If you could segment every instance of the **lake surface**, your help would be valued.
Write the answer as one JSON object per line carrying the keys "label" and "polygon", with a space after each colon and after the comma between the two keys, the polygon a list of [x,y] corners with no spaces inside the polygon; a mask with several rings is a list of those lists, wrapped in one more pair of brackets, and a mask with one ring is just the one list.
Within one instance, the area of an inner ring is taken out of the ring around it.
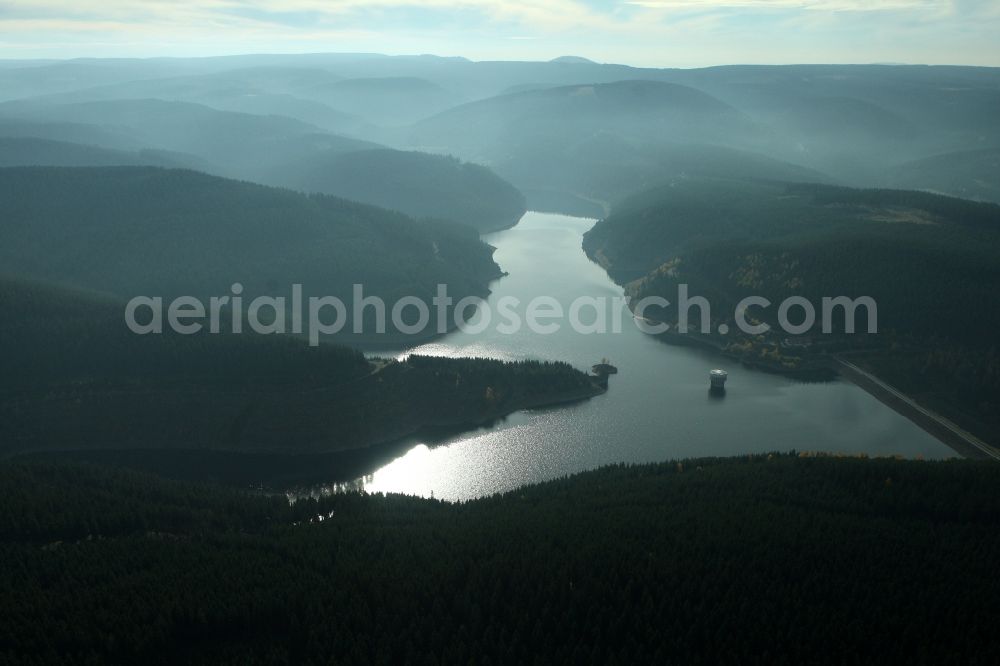
{"label": "lake surface", "polygon": [[[557,333],[542,335],[523,327],[508,335],[491,326],[478,335],[458,330],[432,343],[397,352],[432,355],[489,357],[510,360],[528,358],[562,360],[584,370],[606,357],[619,368],[606,394],[571,406],[516,413],[492,427],[430,444],[418,441],[401,456],[354,483],[370,491],[404,493],[463,500],[618,462],[652,462],[685,457],[737,455],[752,452],[803,450],[935,458],[953,457],[955,452],[854,385],[841,381],[809,384],[746,369],[736,362],[696,348],[669,345],[639,331],[628,311],[619,311],[621,333],[579,334],[565,322]],[[540,294],[557,298],[565,311],[577,296],[620,297],[623,291],[581,251],[582,234],[594,224],[593,220],[529,212],[515,228],[484,237],[497,248],[496,260],[509,275],[496,282],[487,303],[494,311],[498,299],[511,295],[525,303]],[[708,372],[717,366],[728,371],[727,393],[722,399],[708,395]],[[579,317],[586,323],[594,318],[591,310]]]}

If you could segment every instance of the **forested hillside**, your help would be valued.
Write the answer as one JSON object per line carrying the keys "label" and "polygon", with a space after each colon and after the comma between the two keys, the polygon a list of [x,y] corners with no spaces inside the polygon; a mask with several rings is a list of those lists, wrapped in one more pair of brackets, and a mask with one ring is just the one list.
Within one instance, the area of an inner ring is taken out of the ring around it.
{"label": "forested hillside", "polygon": [[105,100],[67,104],[46,104],[38,102],[11,102],[0,105],[0,117],[50,123],[83,123],[100,126],[107,125],[119,132],[127,135],[142,146],[193,154],[215,165],[223,176],[244,177],[247,168],[266,160],[287,160],[315,148],[341,146],[352,149],[372,147],[369,143],[326,133],[319,128],[291,118],[221,111],[197,104],[156,99],[130,99],[125,100]]}
{"label": "forested hillside", "polygon": [[[426,153],[391,150],[377,143],[334,133],[299,119],[317,115],[327,120],[338,112],[326,107],[307,112],[302,105],[323,104],[284,95],[239,94],[239,89],[216,89],[214,98],[209,93],[215,77],[207,81],[130,82],[119,87],[86,91],[63,97],[0,103],[0,166],[111,166],[144,165],[189,168],[215,175],[312,192],[329,194],[400,211],[416,217],[433,217],[466,223],[483,231],[509,227],[525,212],[523,196],[512,186],[485,167]],[[298,117],[253,112],[260,106],[280,110],[283,103],[292,106]],[[184,98],[198,90],[197,100],[210,95],[213,105],[173,100],[175,94]],[[118,98],[129,91],[148,93],[141,99]],[[69,101],[79,97],[89,101]]]}
{"label": "forested hillside", "polygon": [[126,167],[93,169],[13,168],[0,170],[0,260],[6,273],[113,293],[125,299],[140,295],[171,298],[185,294],[202,298],[228,294],[232,283],[241,283],[247,301],[260,294],[288,296],[293,284],[300,283],[306,295],[336,296],[350,304],[353,284],[362,284],[366,295],[378,295],[392,303],[402,296],[417,296],[430,303],[438,284],[447,284],[453,298],[487,293],[489,281],[501,275],[490,247],[482,243],[471,228],[451,223],[415,220],[394,212],[328,196],[304,194],[213,177],[190,171]]}
{"label": "forested hillside", "polygon": [[776,455],[608,468],[461,504],[401,496],[341,494],[289,504],[285,497],[255,496],[89,466],[12,462],[0,466],[0,563],[5,571],[0,627],[0,658],[19,662],[68,661],[247,663],[437,664],[442,663],[659,663],[714,664],[735,659],[747,664],[864,663],[993,664],[999,657],[996,563],[1000,557],[1000,468],[990,463],[808,458]]}
{"label": "forested hillside", "polygon": [[519,409],[590,397],[601,391],[588,376],[563,363],[530,361],[514,362],[410,356],[402,361],[368,360],[357,350],[332,345],[308,346],[306,341],[284,336],[222,333],[135,335],[124,326],[121,302],[79,291],[70,291],[18,280],[0,280],[0,307],[8,317],[0,335],[0,455],[41,450],[154,449],[289,453],[343,451],[389,442],[427,427],[475,426]]}
{"label": "forested hillside", "polygon": [[736,109],[695,88],[654,81],[621,81],[612,83],[551,88],[512,93],[459,106],[415,124],[406,139],[411,145],[433,147],[488,165],[527,194],[532,205],[557,201],[557,208],[564,211],[571,196],[607,203],[683,174],[769,177],[802,180],[826,180],[822,174],[746,151],[763,141],[767,130]]}
{"label": "forested hillside", "polygon": [[446,156],[383,149],[351,152],[330,152],[318,153],[278,167],[260,176],[261,180],[309,192],[325,193],[400,211],[412,216],[448,219],[467,224],[481,231],[493,231],[513,226],[527,210],[524,195],[511,185],[484,167]]}
{"label": "forested hillside", "polygon": [[30,137],[0,136],[0,167],[23,166],[55,166],[72,167],[95,166],[156,166],[172,168],[193,168],[207,172],[212,167],[195,156],[167,151],[147,149],[132,151],[114,150],[91,145]]}
{"label": "forested hillside", "polygon": [[[484,666],[813,665],[993,666],[1000,663],[1000,465],[1000,410],[1000,53],[991,41],[1000,13],[985,0],[916,3],[656,0],[527,2],[279,2],[1,3],[0,154],[0,664]],[[953,61],[970,65],[701,65],[735,54],[776,62]],[[383,44],[425,56],[303,52]],[[632,57],[673,63],[657,69],[597,61]],[[699,300],[678,332],[682,287]],[[815,322],[793,331],[812,305]],[[638,308],[650,296],[673,305]]]}
{"label": "forested hillside", "polygon": [[[993,332],[1000,323],[994,295],[1000,288],[1000,206],[911,191],[863,190],[819,185],[717,180],[684,180],[628,199],[585,235],[584,248],[636,299],[658,294],[676,304],[679,284],[690,284],[691,293],[706,296],[712,304],[713,328],[724,322],[735,334],[716,342],[740,357],[794,370],[803,359],[801,352],[778,349],[780,333],[766,339],[738,336],[733,320],[736,304],[747,295],[765,296],[773,305],[770,309],[753,308],[750,316],[777,325],[777,304],[793,294],[807,297],[820,315],[822,298],[872,296],[878,305],[878,335],[822,335],[819,315],[810,333],[824,350],[870,349],[880,352],[871,362],[875,368],[891,363],[895,380],[917,393],[932,388],[953,411],[972,417],[971,425],[995,436],[1000,410],[1000,364]],[[647,309],[653,317],[676,322],[676,309]],[[831,322],[835,333],[844,331],[844,317],[839,310]],[[868,321],[862,308],[855,325],[864,334]]]}
{"label": "forested hillside", "polygon": [[329,82],[303,90],[299,93],[364,118],[370,123],[391,126],[408,124],[441,111],[456,104],[462,97],[427,79],[413,76],[384,75],[352,78]]}
{"label": "forested hillside", "polygon": [[1000,149],[981,150],[958,152],[932,156],[902,164],[890,169],[885,178],[891,186],[931,190],[969,199],[989,201],[1000,204]]}

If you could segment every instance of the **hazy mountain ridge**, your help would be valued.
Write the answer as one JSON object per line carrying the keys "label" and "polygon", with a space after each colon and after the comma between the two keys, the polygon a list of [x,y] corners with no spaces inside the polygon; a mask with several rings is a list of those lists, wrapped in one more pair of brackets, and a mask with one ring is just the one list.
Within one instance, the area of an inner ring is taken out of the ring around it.
{"label": "hazy mountain ridge", "polygon": [[309,192],[320,192],[400,211],[412,216],[448,219],[468,224],[482,232],[512,227],[526,211],[524,195],[486,168],[450,157],[383,149],[365,151],[317,153],[288,164],[281,165],[261,175],[260,180]]}
{"label": "hazy mountain ridge", "polygon": [[1000,148],[982,150],[950,153],[923,158],[892,167],[885,179],[890,186],[931,190],[969,199],[989,201],[1000,204]]}
{"label": "hazy mountain ridge", "polygon": [[[622,81],[611,83],[550,88],[513,93],[463,105],[422,121],[414,127],[412,142],[433,145],[437,142],[448,142],[449,146],[462,146],[463,153],[474,154],[480,152],[494,160],[511,144],[531,143],[546,138],[548,143],[566,141],[569,133],[581,138],[600,130],[616,130],[629,138],[641,136],[654,141],[677,139],[683,132],[704,133],[713,123],[724,122],[738,124],[747,122],[736,109],[696,89],[680,85],[650,81]],[[694,142],[698,133],[689,138]]]}
{"label": "hazy mountain ridge", "polygon": [[143,145],[141,141],[125,128],[101,126],[74,122],[53,122],[35,121],[19,118],[8,118],[0,117],[0,136],[8,138],[23,139],[38,139],[48,141],[57,141],[118,151],[135,152],[148,147]]}
{"label": "hazy mountain ridge", "polygon": [[185,171],[137,167],[83,168],[35,168],[0,169],[0,251],[5,271],[36,279],[57,281],[109,292],[127,298],[141,294],[167,297],[225,295],[233,282],[241,282],[248,296],[266,293],[287,295],[293,283],[300,283],[308,294],[339,296],[349,303],[353,284],[362,283],[367,293],[391,300],[409,294],[430,300],[439,284],[448,284],[455,297],[487,293],[487,283],[501,274],[488,247],[470,229],[450,224],[414,220],[399,213],[328,196],[304,194]]}
{"label": "hazy mountain ridge", "polygon": [[[526,192],[552,191],[607,203],[668,180],[707,171],[712,175],[748,175],[808,179],[815,172],[728,146],[763,142],[768,131],[734,108],[696,89],[674,84],[649,81],[624,81],[615,83],[531,90],[467,104],[415,125],[411,139],[416,145],[453,150],[460,155],[486,164]],[[817,180],[829,180],[826,176],[816,173]]]}
{"label": "hazy mountain ridge", "polygon": [[216,165],[228,176],[240,176],[247,166],[270,160],[289,159],[306,151],[336,145],[345,150],[371,148],[370,143],[329,134],[314,126],[289,118],[220,111],[198,104],[150,99],[81,102],[56,105],[12,102],[0,105],[0,117],[24,119],[30,118],[35,121],[87,123],[100,127],[122,128],[144,146],[194,154]]}
{"label": "hazy mountain ridge", "polygon": [[218,73],[132,81],[34,97],[30,101],[47,104],[67,104],[100,101],[116,101],[154,98],[169,101],[196,103],[218,109],[260,115],[280,115],[289,117],[336,132],[349,133],[365,124],[362,119],[331,107],[317,100],[301,97],[294,93],[301,89],[341,80],[337,77],[317,70],[276,68],[237,70]]}
{"label": "hazy mountain ridge", "polygon": [[28,137],[0,137],[0,167],[25,166],[61,166],[72,167],[95,166],[157,166],[169,168],[185,168],[211,172],[212,166],[194,156],[168,151],[146,149],[130,152],[104,148],[96,146]]}
{"label": "hazy mountain ridge", "polygon": [[405,125],[449,107],[461,99],[432,82],[414,77],[385,77],[368,79],[346,79],[298,91],[300,96],[340,109],[356,118],[364,119],[364,125],[355,127],[353,131],[362,134],[374,131],[373,126],[398,126]]}
{"label": "hazy mountain ridge", "polygon": [[[693,151],[675,151],[676,144],[703,144],[767,157],[785,165],[760,177],[788,180],[840,181],[855,186],[909,186],[989,199],[981,183],[997,175],[990,169],[968,169],[968,176],[956,181],[945,164],[924,164],[927,176],[911,183],[894,178],[897,165],[948,153],[990,150],[1000,147],[999,94],[1000,70],[990,68],[859,65],[728,66],[686,70],[641,68],[584,62],[474,62],[459,58],[384,56],[374,54],[317,54],[309,55],[29,63],[0,70],[0,79],[14,95],[41,105],[82,96],[159,96],[188,96],[191,101],[260,114],[278,111],[312,124],[393,148],[451,154],[488,166],[543,206],[605,206],[615,200],[693,172],[724,177],[751,175],[705,171],[706,157],[681,164]],[[230,168],[222,173],[247,178],[226,161],[251,159],[283,164],[313,152],[317,139],[307,133],[252,151],[202,141],[214,154],[200,157]],[[247,127],[247,148],[262,143],[256,135],[283,134],[273,126]],[[108,146],[133,150],[150,146],[148,136],[141,146]],[[168,149],[191,153],[191,145],[173,145]],[[802,170],[797,178],[788,174],[795,164]],[[948,186],[935,187],[925,181],[948,181]]]}
{"label": "hazy mountain ridge", "polygon": [[[151,99],[143,100],[125,99],[48,105],[32,102],[0,103],[0,134],[19,136],[19,143],[8,143],[0,162],[7,166],[71,166],[148,165],[193,168],[212,174],[315,192],[323,192],[402,211],[410,215],[448,218],[486,230],[511,226],[525,210],[520,193],[486,169],[472,164],[454,165],[445,158],[426,154],[392,152],[375,143],[333,134],[290,118],[221,111],[199,104]],[[30,149],[27,140],[48,135],[66,136],[94,146],[40,143]],[[356,153],[359,162],[355,165],[345,153]],[[115,120],[109,129],[103,123]],[[116,151],[114,155],[96,146]],[[133,145],[147,148],[130,150]]]}

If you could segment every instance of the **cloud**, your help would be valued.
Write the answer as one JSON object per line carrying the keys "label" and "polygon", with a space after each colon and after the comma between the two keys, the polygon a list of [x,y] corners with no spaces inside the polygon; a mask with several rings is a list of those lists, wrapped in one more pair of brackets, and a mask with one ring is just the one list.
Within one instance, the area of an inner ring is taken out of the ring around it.
{"label": "cloud", "polygon": [[707,2],[696,0],[625,0],[624,4],[652,9],[670,9],[708,11],[738,9],[765,10],[805,10],[839,12],[860,12],[914,10],[937,10],[948,7],[952,4],[949,0],[930,1],[926,0],[723,0],[716,2]]}
{"label": "cloud", "polygon": [[721,61],[798,62],[832,59],[843,62],[868,60],[973,62],[1000,65],[1000,53],[992,45],[1000,23],[1000,3],[995,0],[323,0],[0,0],[0,54],[33,52],[38,56],[115,55],[114,44],[124,44],[121,55],[150,55],[295,50],[359,50],[395,53],[427,52],[483,58],[541,58],[576,52],[598,60],[650,64],[708,64]]}
{"label": "cloud", "polygon": [[88,17],[116,20],[129,19],[152,21],[164,20],[181,21],[220,15],[235,15],[255,17],[261,20],[298,14],[320,16],[332,21],[383,17],[397,11],[418,10],[425,13],[437,13],[443,17],[466,13],[475,13],[493,20],[519,23],[536,26],[561,27],[598,24],[604,18],[590,7],[574,0],[547,0],[543,2],[520,0],[177,0],[173,1],[159,0],[9,0],[0,6],[0,21],[6,16],[84,20]]}

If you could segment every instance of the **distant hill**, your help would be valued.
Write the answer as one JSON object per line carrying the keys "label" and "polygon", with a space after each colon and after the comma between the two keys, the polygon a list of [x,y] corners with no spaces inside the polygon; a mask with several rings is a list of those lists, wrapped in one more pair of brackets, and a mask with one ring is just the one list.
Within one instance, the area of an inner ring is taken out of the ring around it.
{"label": "distant hill", "polygon": [[[137,137],[126,128],[117,127],[113,128],[76,122],[55,122],[35,121],[25,118],[3,117],[0,110],[0,137],[23,139],[40,139],[50,141],[58,141],[119,151],[134,152],[146,147]],[[0,109],[5,108],[0,104]]]}
{"label": "distant hill", "polygon": [[764,149],[772,154],[801,162],[854,184],[873,184],[884,155],[907,154],[919,133],[913,122],[877,104],[855,97],[813,95],[786,95],[779,104],[773,96],[765,97],[767,106],[754,106],[758,111],[757,116],[773,128],[773,135]]}
{"label": "distant hill", "polygon": [[448,150],[490,166],[525,192],[531,203],[560,196],[606,203],[672,179],[711,169],[711,175],[733,175],[784,178],[793,177],[802,180],[826,180],[823,175],[734,147],[766,140],[767,132],[743,113],[709,95],[687,86],[653,81],[622,81],[613,83],[529,90],[462,105],[412,127],[412,145]]}
{"label": "distant hill", "polygon": [[740,109],[774,130],[768,145],[759,149],[773,156],[820,169],[856,186],[876,184],[885,169],[902,162],[937,154],[997,147],[1000,116],[993,111],[1000,106],[1000,69],[982,67],[859,65],[791,65],[787,66],[729,66],[687,70],[658,70],[657,78],[697,87]]}
{"label": "distant hill", "polygon": [[576,64],[593,65],[598,64],[591,60],[580,56],[579,56],[565,55],[567,56],[562,56],[551,59],[550,62],[555,63]]}
{"label": "distant hill", "polygon": [[302,98],[294,94],[297,90],[335,82],[341,78],[328,72],[303,68],[261,67],[230,70],[218,73],[135,80],[31,98],[32,102],[54,104],[151,99],[196,103],[222,110],[259,115],[278,115],[296,119],[333,132],[350,133],[364,125],[363,120],[315,100]]}
{"label": "distant hill", "polygon": [[519,186],[527,197],[530,208],[601,218],[619,201],[641,191],[674,182],[700,178],[755,178],[786,181],[831,182],[830,177],[817,171],[752,152],[707,144],[666,143],[650,146],[628,140],[609,132],[600,132],[573,145],[563,154],[520,156],[497,167],[498,173],[510,179],[525,183]]}
{"label": "distant hill", "polygon": [[460,147],[467,152],[481,152],[496,159],[506,152],[525,149],[530,143],[540,141],[546,147],[561,146],[599,131],[612,131],[626,138],[638,138],[654,142],[681,139],[694,142],[709,136],[720,136],[747,128],[750,121],[734,108],[698,90],[682,85],[650,81],[621,81],[611,83],[550,88],[510,94],[465,104],[416,124],[413,129],[414,141],[419,144]]}
{"label": "distant hill", "polygon": [[[659,154],[678,144],[697,144],[755,154],[822,174],[822,179],[850,185],[911,187],[988,198],[971,186],[887,180],[897,165],[945,154],[998,149],[1000,69],[983,67],[859,65],[727,66],[692,69],[656,69],[592,63],[572,56],[552,62],[474,62],[460,58],[366,54],[300,54],[194,58],[6,62],[0,70],[0,100],[19,98],[29,120],[35,106],[148,98],[190,102],[253,115],[261,125],[222,118],[221,127],[241,128],[243,146],[220,145],[210,136],[196,138],[216,155],[225,176],[249,177],[238,169],[249,164],[285,163],[317,150],[316,131],[352,135],[394,148],[453,155],[487,166],[527,194],[530,204],[599,211],[616,199],[670,181],[678,171],[658,172]],[[132,151],[152,147],[192,153],[191,146],[160,144],[126,126],[107,126],[120,116],[111,109],[92,121],[103,125],[106,142],[65,133],[72,116],[61,118],[61,134],[20,134]],[[608,145],[640,147],[630,159],[578,159],[578,150],[608,141]],[[293,118],[311,128],[303,134],[273,125],[265,113]],[[687,105],[679,89],[715,102],[702,108]],[[556,104],[545,98],[557,90],[582,93]],[[813,176],[790,177],[766,171],[761,177],[813,181]],[[631,117],[611,102],[617,98],[638,113]],[[590,105],[582,92],[596,89]],[[709,175],[729,178],[734,169]]]}
{"label": "distant hill", "polygon": [[67,166],[71,167],[86,166],[158,166],[174,168],[197,168],[208,172],[212,167],[195,156],[147,149],[131,152],[113,150],[87,145],[29,137],[0,137],[0,167],[19,166]]}
{"label": "distant hill", "polygon": [[558,86],[552,84],[542,83],[532,83],[528,82],[514,85],[506,88],[499,92],[499,96],[522,93],[553,88]]}
{"label": "distant hill", "polygon": [[387,76],[381,77],[351,78],[300,90],[297,95],[317,100],[362,118],[370,123],[388,125],[405,125],[442,111],[462,100],[441,86],[424,78],[407,76]]}
{"label": "distant hill", "polygon": [[175,69],[176,64],[164,59],[153,60],[123,59],[100,60],[94,59],[78,59],[69,61],[24,61],[11,63],[10,67],[0,70],[0,100],[5,101],[50,94],[57,94],[89,87],[108,85],[125,80],[133,80],[137,78],[158,78]]}
{"label": "distant hill", "polygon": [[287,93],[279,94],[242,89],[210,91],[193,98],[192,101],[221,110],[265,116],[282,116],[295,119],[315,126],[328,131],[352,135],[364,126],[365,120],[354,115],[333,108],[319,101],[301,98]]}
{"label": "distant hill", "polygon": [[933,156],[913,161],[891,168],[884,179],[888,186],[930,190],[965,198],[1000,203],[1000,149],[959,152]]}
{"label": "distant hill", "polygon": [[[0,119],[0,138],[5,149],[0,159],[2,166],[80,166],[145,165],[191,168],[214,174],[312,192],[327,193],[396,210],[415,216],[453,219],[486,231],[512,226],[526,209],[521,193],[485,168],[434,155],[391,151],[376,144],[327,133],[289,118],[225,112],[194,104],[156,100],[120,100],[59,105],[12,104],[0,105],[0,114],[24,114],[28,108],[35,110],[34,117],[54,119],[71,117],[94,124],[75,123],[67,128],[59,120],[49,123],[9,119],[6,139],[4,124]],[[82,145],[43,139],[51,133],[99,145]],[[105,145],[159,146],[134,151]],[[114,119],[114,134],[107,132],[102,124],[105,119]]]}
{"label": "distant hill", "polygon": [[264,176],[267,181],[306,191],[326,193],[401,211],[411,216],[449,219],[468,224],[481,231],[490,231],[509,227],[516,223],[526,210],[525,198],[518,190],[486,168],[450,157],[385,149],[343,153],[335,152],[319,153],[279,167]]}
{"label": "distant hill", "polygon": [[[244,177],[252,169],[261,164],[287,161],[311,151],[328,150],[359,150],[374,147],[371,143],[330,134],[316,127],[290,118],[221,111],[197,104],[150,99],[100,101],[53,105],[34,102],[12,102],[0,105],[0,118],[57,123],[86,123],[102,129],[106,127],[125,133],[144,147],[193,154],[217,166],[222,175]],[[46,133],[32,135],[50,139]]]}
{"label": "distant hill", "polygon": [[338,296],[349,301],[354,283],[364,284],[365,293],[393,300],[408,294],[430,300],[439,284],[448,284],[454,297],[488,292],[487,283],[500,274],[489,249],[467,226],[414,220],[399,213],[327,196],[304,194],[209,176],[198,172],[138,167],[104,168],[0,168],[0,262],[5,272],[108,292],[127,299],[138,294],[205,297],[226,294],[234,281],[244,285],[246,296],[265,294],[287,295],[293,283],[301,283],[306,293]]}
{"label": "distant hill", "polygon": [[329,88],[357,94],[374,93],[381,93],[396,94],[400,93],[417,94],[424,94],[428,93],[439,94],[445,93],[444,89],[428,80],[415,77],[380,77],[376,78],[361,78],[336,81],[330,84]]}
{"label": "distant hill", "polygon": [[998,121],[989,109],[1000,97],[996,84],[1000,76],[1000,69],[985,67],[897,65],[732,65],[688,70],[661,70],[659,79],[679,82],[705,90],[741,108],[781,110],[786,104],[801,100],[853,100],[866,106],[875,106],[903,118],[923,134],[934,134],[944,130],[961,132],[969,136],[997,126]]}

